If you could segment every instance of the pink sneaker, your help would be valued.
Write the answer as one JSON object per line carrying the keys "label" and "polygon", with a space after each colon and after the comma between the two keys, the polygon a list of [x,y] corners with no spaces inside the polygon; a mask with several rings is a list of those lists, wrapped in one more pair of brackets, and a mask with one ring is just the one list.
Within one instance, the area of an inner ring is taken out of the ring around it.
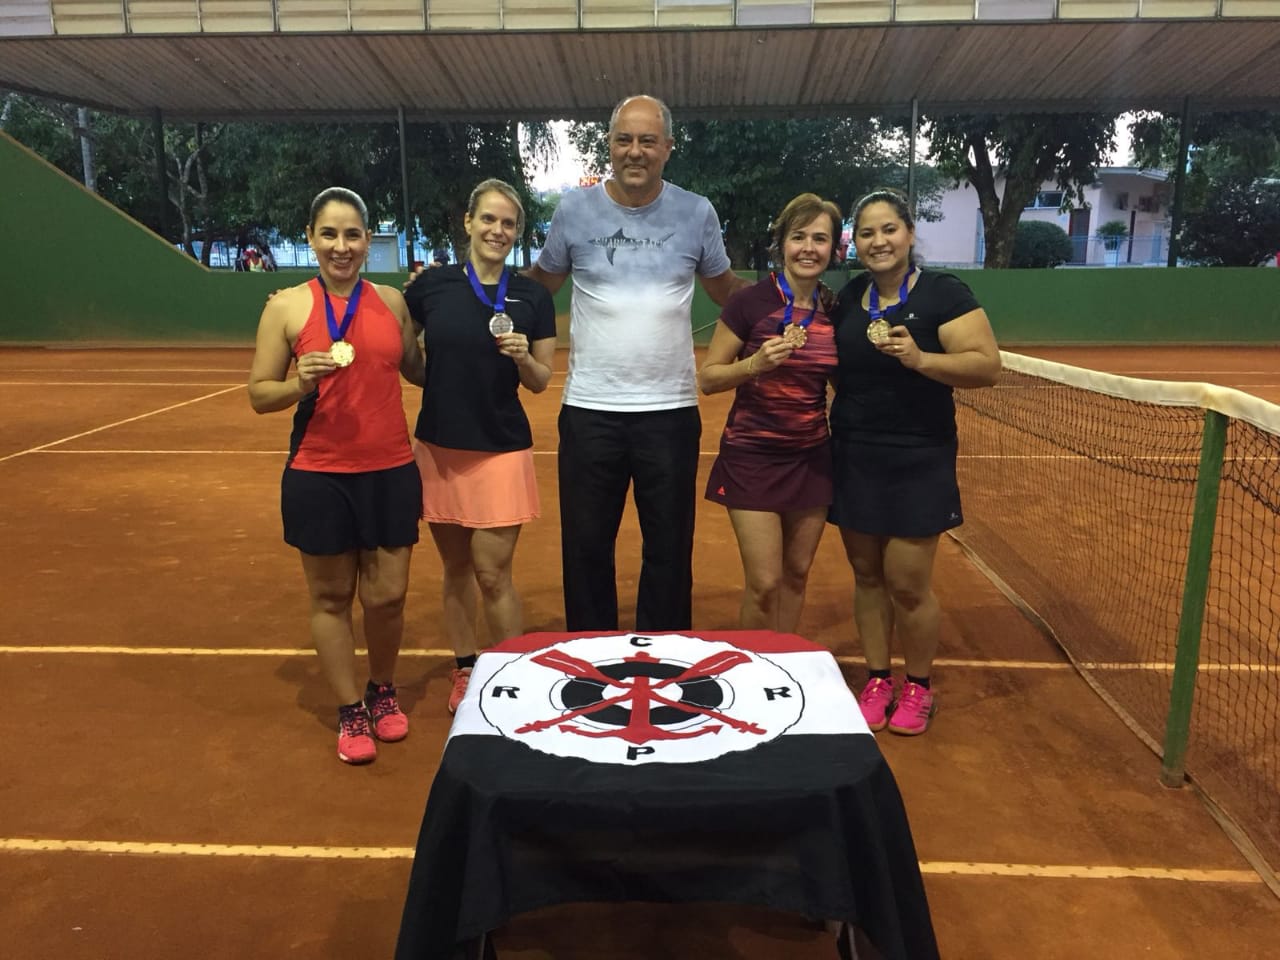
{"label": "pink sneaker", "polygon": [[931,719],[937,708],[935,698],[931,690],[915,683],[907,682],[893,712],[888,728],[891,733],[911,736],[922,734],[928,729]]}
{"label": "pink sneaker", "polygon": [[870,730],[874,732],[884,729],[887,723],[887,718],[893,707],[894,683],[892,678],[877,678],[869,679],[858,698],[858,702],[864,718]]}
{"label": "pink sneaker", "polygon": [[451,675],[451,690],[448,702],[448,709],[451,714],[455,712],[465,696],[472,669],[471,667],[454,668]]}
{"label": "pink sneaker", "polygon": [[362,764],[370,762],[376,758],[376,744],[372,735],[372,727],[369,714],[363,703],[339,707],[338,758],[344,762],[351,764]]}
{"label": "pink sneaker", "polygon": [[404,739],[409,731],[409,722],[399,706],[394,685],[390,684],[379,684],[366,690],[365,701],[372,723],[373,731],[378,740],[392,742]]}

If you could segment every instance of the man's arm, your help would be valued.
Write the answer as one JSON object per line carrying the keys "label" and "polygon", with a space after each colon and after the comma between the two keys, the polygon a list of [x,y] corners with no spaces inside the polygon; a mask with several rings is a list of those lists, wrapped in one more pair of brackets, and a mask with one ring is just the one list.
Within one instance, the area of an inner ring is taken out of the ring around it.
{"label": "man's arm", "polygon": [[405,380],[419,387],[425,386],[425,358],[418,338],[419,330],[411,316],[403,295],[392,287],[378,284],[374,288],[384,303],[396,317],[401,324],[402,346],[402,355],[400,363],[400,371]]}
{"label": "man's arm", "polygon": [[731,295],[738,290],[751,285],[752,281],[739,276],[731,269],[727,269],[721,274],[711,278],[699,276],[699,280],[709,297],[719,306],[724,307]]}
{"label": "man's arm", "polygon": [[551,273],[542,269],[536,262],[522,273],[523,275],[537,282],[554,295],[558,292],[569,273]]}

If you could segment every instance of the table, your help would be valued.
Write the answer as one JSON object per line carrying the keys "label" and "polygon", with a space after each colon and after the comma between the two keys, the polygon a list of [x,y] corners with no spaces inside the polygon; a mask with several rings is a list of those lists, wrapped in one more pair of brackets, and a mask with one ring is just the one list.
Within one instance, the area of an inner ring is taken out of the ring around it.
{"label": "table", "polygon": [[896,783],[829,651],[798,636],[760,631],[691,632],[665,635],[530,634],[498,645],[480,657],[430,791],[415,854],[396,952],[397,960],[443,960],[457,955],[457,945],[483,936],[517,914],[562,902],[721,901],[755,905],[856,925],[886,960],[935,960],[938,952],[908,821]]}

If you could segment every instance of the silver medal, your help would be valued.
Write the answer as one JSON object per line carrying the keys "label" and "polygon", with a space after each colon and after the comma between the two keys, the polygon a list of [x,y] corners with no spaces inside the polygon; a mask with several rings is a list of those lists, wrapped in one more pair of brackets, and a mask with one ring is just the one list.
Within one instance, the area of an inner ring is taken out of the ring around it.
{"label": "silver medal", "polygon": [[492,335],[496,337],[512,332],[514,328],[512,318],[504,312],[498,312],[493,315],[489,322],[489,329]]}

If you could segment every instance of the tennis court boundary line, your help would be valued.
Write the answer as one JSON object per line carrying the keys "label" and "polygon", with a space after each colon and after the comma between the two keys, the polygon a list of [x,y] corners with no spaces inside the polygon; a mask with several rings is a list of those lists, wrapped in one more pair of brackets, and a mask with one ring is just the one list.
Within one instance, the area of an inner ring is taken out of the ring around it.
{"label": "tennis court boundary line", "polygon": [[225,394],[235,390],[244,390],[243,384],[228,387],[184,401],[100,426],[53,441],[0,457],[1,462],[44,450],[64,443],[163,413],[174,410]]}
{"label": "tennis court boundary line", "polygon": [[[27,655],[106,655],[110,656],[265,657],[269,658],[314,657],[316,652],[312,648],[182,647],[139,647],[104,645],[0,645],[0,654]],[[1091,670],[1098,671],[1150,671],[1173,672],[1173,662],[1144,661],[1138,662],[1081,662],[1002,659],[987,660],[939,657],[934,660],[935,666],[965,669],[1008,669],[1062,671]],[[1269,674],[1280,673],[1280,665],[1248,663],[1215,663],[1199,665],[1199,672],[1238,672]],[[451,659],[456,655],[450,650],[439,648],[401,649],[400,658],[428,658]],[[860,666],[865,662],[860,656],[842,655],[834,658],[841,664]],[[892,662],[897,666],[905,665],[901,657],[895,657]],[[367,656],[366,649],[356,649],[356,655]]]}
{"label": "tennis court boundary line", "polygon": [[[26,838],[0,838],[0,851],[11,853],[76,853],[151,856],[200,856],[204,857],[336,860],[412,860],[415,850],[411,847],[355,847],[264,844],[242,845],[191,843],[35,839]],[[1168,868],[1148,865],[1130,866],[1067,864],[1037,864],[934,861],[920,861],[920,870],[925,875],[963,876],[989,876],[1062,879],[1157,879],[1205,883],[1262,884],[1262,879],[1253,870]]]}

